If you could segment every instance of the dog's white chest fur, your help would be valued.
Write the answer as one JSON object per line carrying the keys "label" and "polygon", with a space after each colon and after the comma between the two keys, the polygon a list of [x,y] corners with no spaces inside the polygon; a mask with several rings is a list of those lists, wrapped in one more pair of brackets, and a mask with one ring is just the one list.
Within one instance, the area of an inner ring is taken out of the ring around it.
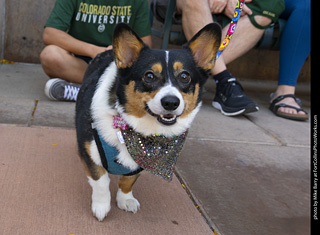
{"label": "dog's white chest fur", "polygon": [[112,128],[113,124],[113,116],[116,116],[118,113],[115,107],[110,106],[107,101],[109,100],[110,92],[114,83],[116,78],[117,68],[114,61],[107,68],[99,80],[92,100],[91,109],[94,126],[98,129],[101,136],[105,141],[111,145],[116,147],[119,152],[117,159],[119,163],[133,171],[138,168],[138,164],[132,159],[126,148],[125,144],[119,142],[117,135],[118,130]]}

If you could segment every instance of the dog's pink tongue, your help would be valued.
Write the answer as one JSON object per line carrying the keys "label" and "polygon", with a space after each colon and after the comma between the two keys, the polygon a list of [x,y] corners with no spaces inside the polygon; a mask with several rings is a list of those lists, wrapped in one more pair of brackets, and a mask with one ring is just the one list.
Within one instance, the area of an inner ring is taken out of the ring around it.
{"label": "dog's pink tongue", "polygon": [[166,119],[170,119],[174,118],[174,115],[170,114],[166,114],[162,116]]}

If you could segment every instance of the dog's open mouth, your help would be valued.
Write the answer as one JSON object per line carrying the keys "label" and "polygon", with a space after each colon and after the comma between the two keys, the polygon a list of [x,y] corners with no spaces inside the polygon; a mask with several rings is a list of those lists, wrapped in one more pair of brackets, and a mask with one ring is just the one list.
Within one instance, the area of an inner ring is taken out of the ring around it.
{"label": "dog's open mouth", "polygon": [[165,125],[172,125],[176,123],[177,119],[178,116],[173,114],[163,114],[159,115],[152,112],[148,106],[146,106],[146,111],[151,115],[157,118],[157,120],[161,123]]}

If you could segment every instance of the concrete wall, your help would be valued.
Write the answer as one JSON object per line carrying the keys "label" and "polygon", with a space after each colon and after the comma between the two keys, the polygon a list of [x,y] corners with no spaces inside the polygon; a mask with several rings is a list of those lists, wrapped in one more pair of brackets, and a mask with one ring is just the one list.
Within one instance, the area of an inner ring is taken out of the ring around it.
{"label": "concrete wall", "polygon": [[43,27],[53,7],[55,0],[0,0],[0,7],[1,11],[0,16],[0,57],[9,60],[20,62],[39,63],[39,54],[43,47],[42,38]]}
{"label": "concrete wall", "polygon": [[0,59],[4,58],[3,57],[4,47],[3,43],[4,45],[4,28],[5,18],[4,20],[5,14],[5,0],[0,0]]}
{"label": "concrete wall", "polygon": [[[244,55],[245,56],[240,57],[228,65],[227,64],[228,69],[232,74],[238,78],[242,78],[256,80],[273,80],[277,81],[279,73],[279,51],[263,50],[253,49]],[[298,82],[310,82],[311,78],[311,56],[309,56],[303,66],[301,70],[298,78]]]}
{"label": "concrete wall", "polygon": [[[43,47],[42,38],[43,27],[54,5],[55,0],[0,0],[0,59],[5,59],[18,62],[39,63],[39,55]],[[279,56],[279,51],[258,50],[254,49],[245,55],[231,63],[228,67],[231,73],[235,76],[241,78],[259,80],[278,80]],[[310,71],[310,56],[301,71],[298,81],[310,81],[311,72]],[[160,41],[155,39],[153,43],[155,48],[160,48]]]}

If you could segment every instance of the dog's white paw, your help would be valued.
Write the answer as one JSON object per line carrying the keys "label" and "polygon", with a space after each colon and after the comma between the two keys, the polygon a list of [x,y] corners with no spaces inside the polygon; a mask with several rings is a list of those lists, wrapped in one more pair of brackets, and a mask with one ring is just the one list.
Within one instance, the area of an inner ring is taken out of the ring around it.
{"label": "dog's white paw", "polygon": [[126,194],[121,191],[121,189],[119,189],[117,193],[117,198],[116,196],[117,204],[118,208],[119,208],[126,211],[135,213],[139,210],[140,206],[140,204],[137,199],[134,198],[132,194],[132,192],[130,192]]}
{"label": "dog's white paw", "polygon": [[117,201],[117,204],[119,208],[126,211],[135,213],[139,210],[140,206],[140,204],[137,199],[133,198],[134,199],[121,200]]}
{"label": "dog's white paw", "polygon": [[109,212],[111,208],[110,203],[97,203],[93,202],[92,205],[92,211],[95,217],[100,221],[101,221],[106,217]]}
{"label": "dog's white paw", "polygon": [[94,215],[99,221],[102,221],[107,215],[111,208],[111,195],[109,190],[109,186],[110,180],[108,176],[108,174],[106,174],[99,178],[101,179],[95,181],[89,177],[88,176],[88,181],[92,188],[92,204],[91,208]]}

